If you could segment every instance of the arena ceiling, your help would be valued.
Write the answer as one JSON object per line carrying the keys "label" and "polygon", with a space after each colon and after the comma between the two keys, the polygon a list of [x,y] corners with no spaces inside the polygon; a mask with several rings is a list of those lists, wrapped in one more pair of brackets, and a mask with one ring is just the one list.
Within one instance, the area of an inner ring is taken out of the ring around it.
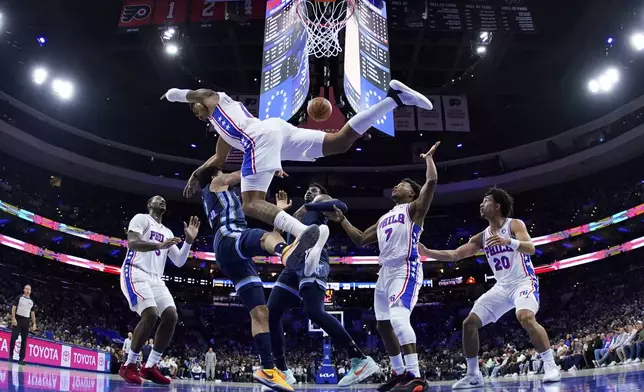
{"label": "arena ceiling", "polygon": [[[154,145],[163,152],[184,153],[175,148],[186,136],[185,129],[201,129],[186,108],[159,103],[158,98],[169,87],[182,86],[196,88],[200,79],[208,86],[239,93],[258,93],[264,25],[262,20],[241,24],[231,20],[215,23],[210,29],[194,29],[183,31],[181,60],[169,58],[162,50],[158,31],[119,34],[117,27],[122,1],[89,2],[78,0],[22,0],[7,3],[1,7],[9,34],[2,35],[1,62],[6,71],[0,75],[3,90],[64,121],[106,137],[140,146]],[[634,9],[624,2],[618,7],[606,0],[570,0],[565,2],[546,0],[531,4],[537,29],[536,34],[496,33],[485,56],[464,80],[457,81],[473,64],[471,32],[443,32],[420,28],[390,28],[392,75],[426,93],[467,94],[473,132],[467,135],[457,135],[471,145],[485,139],[495,138],[504,141],[503,146],[544,138],[604,113],[642,92],[635,84],[626,83],[622,90],[610,97],[589,97],[584,87],[587,75],[606,60],[606,37],[622,33],[630,22],[627,15]],[[70,76],[77,85],[77,99],[63,104],[39,92],[30,81],[29,70],[36,64],[44,64]],[[41,48],[35,41],[40,35],[48,41]],[[312,78],[320,78],[319,69],[312,67]]]}

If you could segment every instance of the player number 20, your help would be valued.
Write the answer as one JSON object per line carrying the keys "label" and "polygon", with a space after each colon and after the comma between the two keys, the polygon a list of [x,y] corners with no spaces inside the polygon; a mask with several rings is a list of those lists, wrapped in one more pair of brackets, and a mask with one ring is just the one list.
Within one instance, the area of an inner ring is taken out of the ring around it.
{"label": "player number 20", "polygon": [[500,258],[496,258],[492,261],[494,261],[494,266],[496,271],[500,271],[504,269],[509,269],[510,267],[510,261],[508,257],[504,256],[503,256],[499,259]]}

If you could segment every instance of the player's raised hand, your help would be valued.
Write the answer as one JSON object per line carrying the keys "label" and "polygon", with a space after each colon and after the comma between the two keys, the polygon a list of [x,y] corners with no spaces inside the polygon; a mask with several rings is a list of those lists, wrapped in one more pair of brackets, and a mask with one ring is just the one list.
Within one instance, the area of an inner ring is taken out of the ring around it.
{"label": "player's raised hand", "polygon": [[172,237],[167,239],[161,243],[159,245],[159,249],[167,249],[173,246],[174,245],[178,244],[182,241],[181,238],[176,237]]}
{"label": "player's raised hand", "polygon": [[334,208],[334,212],[325,212],[324,215],[330,220],[336,222],[341,222],[345,219],[346,219],[343,213],[338,207],[334,205],[333,208]]}
{"label": "player's raised hand", "polygon": [[282,210],[286,210],[292,207],[292,200],[289,200],[286,192],[282,190],[275,194],[276,206]]}
{"label": "player's raised hand", "polygon": [[199,173],[199,169],[196,169],[191,175],[183,191],[183,195],[185,198],[189,198],[193,196],[196,192],[196,190],[198,186],[198,182],[197,177]]}
{"label": "player's raised hand", "polygon": [[195,215],[190,218],[189,224],[184,223],[184,232],[187,244],[192,244],[197,236],[200,225],[200,221]]}
{"label": "player's raised hand", "polygon": [[486,247],[489,246],[506,246],[510,244],[510,239],[508,238],[504,238],[500,237],[497,235],[493,235],[486,239]]}
{"label": "player's raised hand", "polygon": [[439,141],[432,146],[428,152],[420,155],[420,156],[422,159],[426,159],[428,157],[432,157],[441,142]]}

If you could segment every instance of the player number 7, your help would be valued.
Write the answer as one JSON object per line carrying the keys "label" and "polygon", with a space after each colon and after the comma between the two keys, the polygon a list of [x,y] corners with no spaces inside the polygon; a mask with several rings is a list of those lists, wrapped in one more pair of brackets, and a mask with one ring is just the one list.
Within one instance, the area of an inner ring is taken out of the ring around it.
{"label": "player number 7", "polygon": [[386,240],[387,242],[390,238],[393,230],[392,228],[387,228],[385,231],[386,236]]}

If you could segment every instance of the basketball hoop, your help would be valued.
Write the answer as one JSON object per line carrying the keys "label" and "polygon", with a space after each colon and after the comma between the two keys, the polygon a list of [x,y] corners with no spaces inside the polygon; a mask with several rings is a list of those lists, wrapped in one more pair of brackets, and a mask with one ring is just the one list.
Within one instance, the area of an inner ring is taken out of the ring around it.
{"label": "basketball hoop", "polygon": [[355,0],[296,0],[296,12],[303,25],[307,31],[308,35],[306,51],[308,55],[314,55],[316,58],[337,56],[342,50],[338,37],[339,31],[344,28],[349,19],[354,15],[356,7]]}

